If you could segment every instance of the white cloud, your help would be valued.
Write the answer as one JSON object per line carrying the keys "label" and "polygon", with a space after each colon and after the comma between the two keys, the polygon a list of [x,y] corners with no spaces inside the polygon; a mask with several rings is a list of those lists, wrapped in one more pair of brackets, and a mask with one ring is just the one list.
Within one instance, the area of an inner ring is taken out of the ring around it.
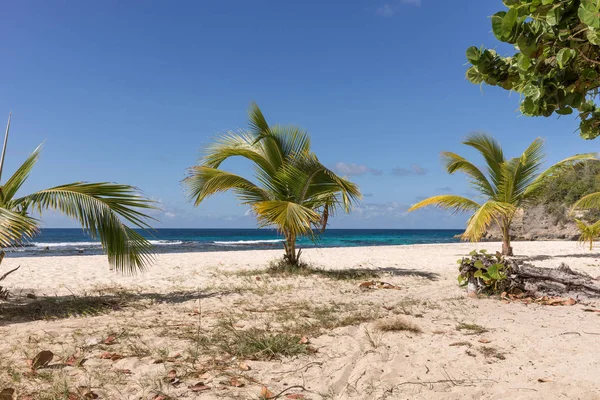
{"label": "white cloud", "polygon": [[402,218],[408,215],[407,211],[409,207],[407,205],[395,202],[389,202],[387,203],[363,203],[353,209],[352,214],[356,216],[360,219],[370,219],[384,216],[387,218]]}
{"label": "white cloud", "polygon": [[422,176],[427,174],[428,170],[416,164],[412,164],[409,168],[400,168],[400,167],[392,169],[392,174],[396,176],[408,176],[413,175]]}
{"label": "white cloud", "polygon": [[341,175],[350,176],[359,176],[364,175],[369,173],[375,175],[381,175],[382,171],[368,167],[368,166],[351,163],[337,162],[333,169],[337,173]]}

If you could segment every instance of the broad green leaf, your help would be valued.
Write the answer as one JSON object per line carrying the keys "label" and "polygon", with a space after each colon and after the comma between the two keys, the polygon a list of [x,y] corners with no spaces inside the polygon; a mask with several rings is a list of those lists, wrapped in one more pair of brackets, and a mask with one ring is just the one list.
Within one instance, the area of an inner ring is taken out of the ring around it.
{"label": "broad green leaf", "polygon": [[578,10],[578,15],[581,21],[587,25],[594,28],[600,29],[600,6],[597,0],[582,0]]}
{"label": "broad green leaf", "polygon": [[530,98],[535,101],[539,99],[541,95],[541,90],[537,87],[531,84],[528,84],[523,91],[523,95]]}
{"label": "broad green leaf", "polygon": [[576,55],[576,51],[572,49],[564,48],[558,52],[557,56],[557,62],[560,68],[564,68],[574,59]]}
{"label": "broad green leaf", "polygon": [[573,113],[573,109],[570,107],[563,107],[565,108],[561,108],[557,110],[556,109],[556,113],[560,115],[569,115]]}
{"label": "broad green leaf", "polygon": [[478,62],[482,54],[482,53],[477,47],[473,46],[472,46],[468,48],[466,52],[466,56],[469,62],[474,65],[477,65]]}
{"label": "broad green leaf", "polygon": [[474,267],[478,269],[486,268],[485,267],[485,266],[481,260],[477,260],[474,264]]}
{"label": "broad green leaf", "polygon": [[478,71],[476,67],[471,67],[467,70],[466,75],[466,77],[471,83],[478,84],[482,83],[484,79],[483,75]]}

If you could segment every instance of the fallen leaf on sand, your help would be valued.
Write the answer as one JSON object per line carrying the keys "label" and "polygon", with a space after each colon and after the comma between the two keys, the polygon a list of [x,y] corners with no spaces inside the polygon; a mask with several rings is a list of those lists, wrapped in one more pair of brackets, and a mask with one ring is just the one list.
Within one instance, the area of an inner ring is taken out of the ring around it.
{"label": "fallen leaf on sand", "polygon": [[106,345],[111,345],[115,343],[116,337],[111,335],[112,336],[109,336],[102,342]]}
{"label": "fallen leaf on sand", "polygon": [[305,396],[302,394],[298,394],[290,393],[292,394],[287,394],[285,397],[289,399],[305,399]]}
{"label": "fallen leaf on sand", "polygon": [[123,356],[117,353],[113,353],[105,352],[98,357],[101,359],[109,359],[113,361],[115,361],[123,358]]}
{"label": "fallen leaf on sand", "polygon": [[483,338],[478,340],[480,341],[478,342],[486,344],[492,342],[488,339]]}
{"label": "fallen leaf on sand", "polygon": [[541,383],[553,382],[552,381],[552,380],[548,378],[539,378],[537,381]]}
{"label": "fallen leaf on sand", "polygon": [[194,385],[187,387],[193,392],[200,392],[208,390],[210,390],[210,387],[206,386],[205,386],[203,382],[199,382]]}
{"label": "fallen leaf on sand", "polygon": [[231,377],[229,380],[228,384],[231,386],[236,387],[243,387],[244,385],[244,383],[239,380],[239,379],[235,377]]}
{"label": "fallen leaf on sand", "polygon": [[41,368],[46,367],[52,360],[54,356],[54,355],[51,351],[45,350],[39,353],[35,356],[31,362],[31,368],[35,370]]}
{"label": "fallen leaf on sand", "polygon": [[248,371],[251,370],[251,367],[245,363],[240,363],[239,366],[240,369],[244,371]]}
{"label": "fallen leaf on sand", "polygon": [[600,313],[600,310],[596,309],[583,309],[584,312],[589,312]]}
{"label": "fallen leaf on sand", "polygon": [[274,397],[274,395],[267,387],[263,386],[261,389],[260,396],[261,399],[268,399]]}

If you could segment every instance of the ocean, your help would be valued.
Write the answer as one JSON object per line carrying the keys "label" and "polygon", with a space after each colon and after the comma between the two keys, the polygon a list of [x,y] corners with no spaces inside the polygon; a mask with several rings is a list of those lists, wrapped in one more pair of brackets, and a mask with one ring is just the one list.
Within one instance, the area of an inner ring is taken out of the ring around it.
{"label": "ocean", "polygon": [[[275,230],[263,229],[157,229],[150,234],[142,232],[154,245],[157,253],[224,251],[259,249],[283,249],[283,238]],[[303,238],[298,241],[299,248],[311,248],[399,245],[437,243],[455,243],[460,241],[453,236],[463,232],[460,230],[360,229],[329,229],[314,242],[307,238]],[[12,257],[25,256],[57,256],[87,254],[87,255],[102,254],[100,243],[92,240],[79,229],[42,229],[40,234],[23,246],[5,249]]]}

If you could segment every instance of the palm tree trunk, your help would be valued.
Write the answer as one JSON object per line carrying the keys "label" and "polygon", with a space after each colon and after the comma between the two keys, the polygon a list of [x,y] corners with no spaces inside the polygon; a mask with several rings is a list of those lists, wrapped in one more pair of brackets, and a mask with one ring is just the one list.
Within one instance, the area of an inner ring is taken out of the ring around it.
{"label": "palm tree trunk", "polygon": [[502,246],[502,254],[508,256],[513,256],[513,248],[511,247],[510,228],[510,222],[508,219],[504,219],[502,222],[503,243]]}
{"label": "palm tree trunk", "polygon": [[285,232],[286,240],[284,244],[285,254],[284,258],[290,266],[298,266],[298,256],[299,256],[296,252],[296,237],[292,234],[288,232]]}

